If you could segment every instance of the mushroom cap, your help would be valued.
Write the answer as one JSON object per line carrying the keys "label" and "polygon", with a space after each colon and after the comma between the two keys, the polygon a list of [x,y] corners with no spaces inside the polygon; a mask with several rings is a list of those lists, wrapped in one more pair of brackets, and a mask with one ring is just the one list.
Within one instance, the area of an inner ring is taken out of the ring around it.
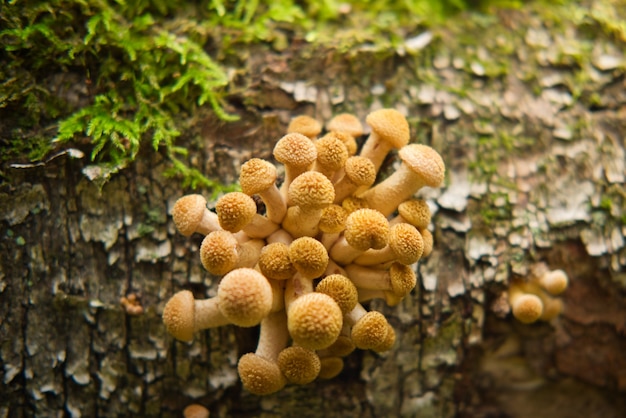
{"label": "mushroom cap", "polygon": [[314,138],[320,133],[322,129],[322,125],[315,119],[309,116],[305,115],[300,115],[291,119],[287,129],[287,133],[298,133],[303,135],[309,138]]}
{"label": "mushroom cap", "polygon": [[417,277],[415,271],[408,265],[397,263],[393,263],[389,270],[391,287],[391,291],[397,296],[404,297],[415,288],[417,281]]}
{"label": "mushroom cap", "polygon": [[521,322],[527,324],[537,321],[541,316],[543,312],[543,305],[541,299],[537,296],[533,294],[519,294],[512,302],[512,311],[514,316]]}
{"label": "mushroom cap", "polygon": [[351,335],[353,341],[356,347],[360,349],[374,349],[385,344],[389,330],[388,323],[386,319],[382,313],[375,311],[369,311],[356,322],[352,328]]}
{"label": "mushroom cap", "polygon": [[182,290],[173,295],[168,301],[165,306],[162,316],[163,321],[167,331],[178,340],[187,342],[193,340],[195,315],[195,300],[192,292],[186,290]]}
{"label": "mushroom cap", "polygon": [[344,335],[340,335],[334,343],[326,349],[324,351],[324,356],[333,357],[331,356],[345,357],[352,353],[356,348],[352,339]]}
{"label": "mushroom cap", "polygon": [[381,109],[370,113],[366,118],[366,122],[381,140],[387,143],[393,148],[400,148],[406,145],[410,138],[410,131],[408,123],[404,115],[394,109]]}
{"label": "mushroom cap", "polygon": [[419,199],[411,199],[399,204],[398,208],[398,212],[406,222],[414,226],[419,229],[427,228],[431,220],[431,211],[426,201]]}
{"label": "mushroom cap", "polygon": [[331,379],[335,377],[343,370],[344,366],[344,360],[340,357],[325,357],[320,359],[321,364],[321,368],[318,377],[322,379]]}
{"label": "mushroom cap", "polygon": [[345,174],[350,181],[356,185],[361,186],[370,186],[376,181],[377,169],[369,158],[358,156],[352,156],[347,159],[344,166]]}
{"label": "mushroom cap", "polygon": [[391,325],[387,323],[388,330],[387,335],[384,341],[380,345],[371,348],[377,352],[383,352],[391,350],[395,344],[396,340],[396,335],[395,331]]}
{"label": "mushroom cap", "polygon": [[290,278],[297,272],[289,257],[289,246],[281,242],[275,242],[266,245],[262,248],[258,262],[259,268],[265,277],[275,280],[285,280]]}
{"label": "mushroom cap", "polygon": [[239,260],[238,246],[238,242],[231,232],[225,231],[213,231],[206,236],[203,240],[200,249],[200,256],[202,264],[206,270],[215,275],[224,275],[236,267]]}
{"label": "mushroom cap", "polygon": [[257,207],[253,198],[242,192],[233,192],[223,195],[216,203],[216,210],[220,226],[224,229],[231,232],[238,232],[251,222],[257,212]]}
{"label": "mushroom cap", "polygon": [[364,199],[353,196],[349,196],[344,198],[340,205],[350,214],[357,210],[362,209],[369,208],[368,204]]}
{"label": "mushroom cap", "polygon": [[296,384],[306,384],[312,382],[318,376],[321,366],[320,358],[314,351],[298,346],[291,346],[281,351],[278,357],[278,365],[283,374],[289,382]]}
{"label": "mushroom cap", "polygon": [[203,406],[198,404],[189,404],[183,411],[183,418],[209,418],[210,414],[209,410]]}
{"label": "mushroom cap", "polygon": [[231,271],[224,276],[219,284],[217,294],[219,298],[219,308],[222,314],[230,321],[234,324],[243,327],[249,327],[257,325],[269,314],[272,307],[272,289],[270,284],[266,278],[256,270],[249,268],[240,268]]}
{"label": "mushroom cap", "polygon": [[316,287],[316,292],[324,293],[333,298],[341,310],[343,315],[344,315],[352,311],[358,302],[358,292],[356,287],[350,279],[343,275],[339,274],[332,274],[327,276],[318,283]]}
{"label": "mushroom cap", "polygon": [[432,148],[422,144],[410,144],[399,149],[399,156],[404,163],[414,172],[420,176],[424,185],[435,188],[441,185],[445,176],[445,165],[439,153]]}
{"label": "mushroom cap", "polygon": [[328,252],[321,242],[311,237],[306,236],[295,239],[289,246],[289,259],[296,270],[303,276],[307,278],[313,278],[320,277],[327,268],[329,260]]}
{"label": "mushroom cap", "polygon": [[312,292],[303,295],[294,300],[291,304],[288,311],[288,330],[294,342],[299,345],[308,349],[317,350],[325,348],[329,346],[336,340],[340,333],[343,321],[343,316],[341,310],[335,301],[328,295],[316,292]]}
{"label": "mushroom cap", "polygon": [[196,227],[202,219],[207,208],[207,201],[202,195],[196,194],[190,194],[182,197],[177,200],[172,210],[172,214],[173,220],[178,231],[185,236],[191,236],[195,231]]}
{"label": "mushroom cap", "polygon": [[546,291],[552,295],[558,295],[562,293],[567,288],[568,284],[568,277],[566,273],[562,270],[555,270],[547,272],[540,278],[539,283]]}
{"label": "mushroom cap", "polygon": [[389,233],[388,244],[399,263],[408,265],[417,262],[422,256],[424,248],[424,243],[421,235],[415,227],[407,223],[400,223],[392,226]]}
{"label": "mushroom cap", "polygon": [[334,133],[329,133],[314,142],[317,153],[317,163],[325,169],[331,171],[335,171],[342,168],[348,158],[348,151],[343,141],[337,137]]}
{"label": "mushroom cap", "polygon": [[429,230],[424,228],[425,229],[419,229],[420,234],[421,234],[424,245],[423,254],[422,253],[422,258],[428,257],[432,252],[434,243],[434,239],[432,234]]}
{"label": "mushroom cap", "polygon": [[335,196],[335,191],[332,182],[326,176],[321,173],[313,171],[306,171],[294,179],[290,185],[288,191],[288,197],[289,205],[294,206],[299,206],[306,209],[321,209],[333,203]]}
{"label": "mushroom cap", "polygon": [[349,156],[355,155],[358,149],[358,145],[355,139],[356,138],[348,133],[344,132],[331,132],[335,137],[341,140],[346,148]]}
{"label": "mushroom cap", "polygon": [[261,193],[274,185],[277,178],[277,171],[275,166],[269,162],[258,158],[252,158],[244,163],[241,167],[239,182],[243,193],[250,195]]}
{"label": "mushroom cap", "polygon": [[362,136],[364,133],[364,129],[362,124],[358,118],[355,115],[347,113],[342,113],[334,116],[326,125],[326,130],[333,132],[339,132],[348,134],[354,138]]}
{"label": "mushroom cap", "polygon": [[257,395],[267,395],[278,391],[283,388],[286,382],[284,377],[277,364],[274,362],[252,353],[247,353],[240,358],[238,364],[238,372],[244,387],[250,392]]}
{"label": "mushroom cap", "polygon": [[349,213],[342,207],[338,205],[332,204],[323,209],[319,222],[318,226],[320,231],[324,233],[339,233],[345,229],[345,222]]}
{"label": "mushroom cap", "polygon": [[282,137],[276,144],[273,151],[273,154],[277,161],[287,166],[290,166],[299,169],[306,169],[314,162],[317,157],[317,153],[316,148],[312,141],[307,137],[299,133],[293,132]]}
{"label": "mushroom cap", "polygon": [[370,248],[377,249],[381,249],[386,246],[390,230],[389,223],[386,217],[378,211],[373,209],[359,209],[349,215],[346,221],[346,228],[344,232],[344,236],[349,245],[358,250],[365,251]]}

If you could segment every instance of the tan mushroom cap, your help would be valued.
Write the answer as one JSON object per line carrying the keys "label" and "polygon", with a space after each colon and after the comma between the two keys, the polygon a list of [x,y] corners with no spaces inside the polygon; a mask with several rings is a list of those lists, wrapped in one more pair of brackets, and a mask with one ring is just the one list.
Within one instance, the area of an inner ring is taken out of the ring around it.
{"label": "tan mushroom cap", "polygon": [[337,339],[332,345],[325,349],[317,353],[324,357],[346,357],[356,349],[355,345],[351,338],[343,335],[340,335]]}
{"label": "tan mushroom cap", "polygon": [[258,324],[270,313],[272,306],[272,288],[269,282],[262,274],[255,270],[250,268],[240,268],[231,271],[223,277],[218,287],[219,308],[223,315],[230,320],[233,324],[243,327],[250,327]]}
{"label": "tan mushroom cap", "polygon": [[302,171],[306,170],[314,162],[317,157],[317,152],[314,144],[309,138],[301,134],[295,133],[289,133],[281,138],[274,147],[273,154],[276,160],[288,167],[292,167]]}
{"label": "tan mushroom cap", "polygon": [[283,388],[286,382],[284,377],[277,364],[274,362],[252,353],[247,353],[241,357],[238,363],[238,370],[243,386],[250,392],[257,395],[267,395],[278,391]]}
{"label": "tan mushroom cap", "polygon": [[355,155],[358,149],[358,145],[355,139],[355,137],[345,132],[336,132],[332,131],[334,136],[342,141],[348,153],[348,156],[352,156]]}
{"label": "tan mushroom cap", "polygon": [[393,263],[389,269],[391,289],[390,289],[396,296],[403,297],[410,293],[415,287],[417,283],[417,277],[415,271],[408,265],[397,263]]}
{"label": "tan mushroom cap", "polygon": [[218,216],[219,222],[223,229],[232,232],[238,232],[251,222],[256,214],[257,209],[256,204],[252,198],[246,194],[241,192],[232,192],[224,195],[216,202],[216,211]]}
{"label": "tan mushroom cap", "polygon": [[209,410],[205,407],[201,405],[197,404],[189,404],[183,411],[183,418],[209,418],[210,414]]}
{"label": "tan mushroom cap", "polygon": [[404,115],[394,109],[381,109],[367,114],[366,122],[377,135],[382,140],[389,144],[393,148],[400,148],[406,145],[410,138],[410,131],[408,123]]}
{"label": "tan mushroom cap", "polygon": [[315,290],[320,293],[324,293],[333,298],[341,310],[342,314],[344,315],[353,310],[358,302],[358,292],[355,286],[349,278],[340,274],[332,274],[327,276],[318,283]]}
{"label": "tan mushroom cap", "polygon": [[343,316],[341,310],[333,299],[328,295],[316,292],[302,295],[293,301],[290,306],[288,312],[288,330],[293,339],[296,344],[309,349],[316,350],[322,349],[331,345],[338,337],[342,327]]}
{"label": "tan mushroom cap", "polygon": [[532,294],[523,292],[519,286],[515,283],[511,283],[509,290],[509,302],[511,306],[513,314],[520,322],[527,324],[537,321],[541,316],[543,312],[543,305],[539,296]]}
{"label": "tan mushroom cap", "polygon": [[225,231],[213,231],[203,239],[200,249],[200,256],[202,264],[206,270],[215,275],[224,275],[236,267],[239,261],[239,254],[237,250],[238,242],[231,232]]}
{"label": "tan mushroom cap", "polygon": [[538,282],[540,286],[552,295],[558,295],[565,291],[568,285],[568,277],[566,273],[562,270],[552,270],[554,271],[549,271],[544,274],[539,278]]}
{"label": "tan mushroom cap", "polygon": [[373,209],[359,209],[349,215],[346,221],[346,228],[344,232],[344,236],[349,245],[358,250],[363,251],[371,248],[376,249],[380,249],[386,246],[390,230],[389,223],[386,217],[381,213]]}
{"label": "tan mushroom cap", "polygon": [[281,242],[275,242],[268,244],[262,248],[258,262],[259,268],[265,277],[272,279],[277,280],[285,280],[291,278],[297,272],[289,257],[289,246]]}
{"label": "tan mushroom cap", "polygon": [[350,214],[356,211],[356,210],[369,208],[367,202],[363,199],[352,196],[344,198],[340,205]]}
{"label": "tan mushroom cap", "polygon": [[322,125],[315,119],[309,116],[305,115],[300,115],[291,119],[287,129],[287,133],[298,133],[303,135],[311,139],[315,138],[320,133],[322,129]]}
{"label": "tan mushroom cap", "polygon": [[317,152],[316,166],[320,172],[328,176],[332,175],[336,171],[342,168],[348,158],[348,151],[343,141],[334,134],[330,133],[314,142]]}
{"label": "tan mushroom cap", "polygon": [[400,203],[398,207],[398,213],[403,219],[403,221],[412,225],[419,229],[427,228],[431,220],[431,211],[426,201],[419,199],[412,199],[407,201]]}
{"label": "tan mushroom cap", "polygon": [[445,175],[445,165],[439,153],[432,148],[428,146],[420,144],[410,144],[400,149],[398,153],[403,162],[409,166],[412,170],[420,175],[423,185],[435,188],[442,185]]}
{"label": "tan mushroom cap", "polygon": [[320,359],[321,365],[320,371],[318,377],[321,379],[331,379],[337,376],[343,370],[344,366],[344,360],[340,357],[326,357]]}
{"label": "tan mushroom cap", "polygon": [[281,351],[278,357],[278,365],[283,374],[290,383],[299,384],[306,384],[311,382],[317,378],[321,367],[321,363],[319,357],[314,351],[298,346],[292,346]]}
{"label": "tan mushroom cap", "polygon": [[396,335],[395,331],[391,325],[387,324],[388,329],[386,338],[381,344],[371,349],[377,352],[383,352],[391,350],[395,344],[396,340]]}
{"label": "tan mushroom cap", "polygon": [[195,328],[195,300],[193,295],[190,291],[184,290],[176,293],[169,299],[165,307],[162,315],[163,321],[167,331],[178,340],[183,341],[192,341]]}
{"label": "tan mushroom cap", "polygon": [[351,335],[353,341],[356,347],[360,349],[374,349],[385,344],[389,330],[388,323],[386,319],[382,313],[376,311],[372,311],[367,313],[356,322],[352,328]]}
{"label": "tan mushroom cap", "polygon": [[417,262],[422,256],[424,248],[424,244],[422,236],[415,227],[407,223],[402,223],[391,226],[388,240],[388,244],[396,259],[399,263],[408,265]]}
{"label": "tan mushroom cap", "polygon": [[303,173],[294,179],[288,189],[288,201],[290,205],[301,207],[305,209],[320,210],[333,203],[335,195],[334,187],[328,178],[319,172],[312,171],[308,171]]}
{"label": "tan mushroom cap", "polygon": [[347,113],[342,113],[334,116],[326,125],[326,130],[334,132],[340,132],[348,134],[354,138],[362,136],[364,133],[364,129],[362,124],[360,121],[355,115]]}
{"label": "tan mushroom cap", "polygon": [[189,236],[196,232],[197,226],[201,223],[204,216],[208,210],[206,206],[207,202],[203,196],[198,194],[190,194],[182,197],[177,200],[172,210],[172,214],[173,220],[178,231],[185,236]]}
{"label": "tan mushroom cap", "polygon": [[241,167],[239,182],[243,193],[250,195],[257,194],[266,190],[274,186],[277,178],[277,171],[275,166],[269,162],[259,158],[252,158],[244,163]]}
{"label": "tan mushroom cap", "polygon": [[324,208],[321,215],[318,226],[321,232],[326,233],[339,233],[345,229],[345,222],[347,218],[348,213],[343,207],[338,205],[333,204]]}
{"label": "tan mushroom cap", "polygon": [[336,194],[335,203],[339,203],[349,195],[353,193],[362,187],[368,187],[372,185],[376,178],[376,168],[370,159],[359,156],[352,156],[346,160],[344,167],[344,175],[335,185]]}
{"label": "tan mushroom cap", "polygon": [[289,258],[293,266],[302,276],[310,279],[320,277],[324,272],[328,266],[329,258],[327,251],[323,244],[314,238],[305,236],[296,239],[289,245]]}

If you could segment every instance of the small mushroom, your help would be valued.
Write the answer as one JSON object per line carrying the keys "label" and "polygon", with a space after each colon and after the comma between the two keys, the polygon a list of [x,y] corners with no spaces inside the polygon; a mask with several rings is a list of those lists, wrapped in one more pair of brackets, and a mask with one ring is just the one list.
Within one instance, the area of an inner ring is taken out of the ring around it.
{"label": "small mushroom", "polygon": [[359,209],[348,216],[346,222],[346,228],[343,235],[333,246],[330,251],[331,258],[340,265],[348,264],[364,252],[370,248],[381,249],[387,245],[387,241],[389,234],[389,224],[387,218],[377,210],[369,209]]}
{"label": "small mushroom", "polygon": [[368,158],[372,161],[377,171],[381,166],[389,151],[393,149],[399,149],[407,145],[410,138],[410,132],[408,123],[405,117],[399,111],[392,109],[380,109],[369,114],[366,118],[366,122],[371,128],[371,134],[365,142],[360,153],[361,156]]}
{"label": "small mushroom", "polygon": [[314,142],[317,152],[317,158],[312,169],[323,174],[330,180],[332,180],[334,174],[339,170],[343,168],[348,158],[348,151],[342,140],[338,138],[336,134],[330,133]]}
{"label": "small mushroom", "polygon": [[201,300],[194,299],[193,294],[187,290],[182,290],[172,296],[167,303],[162,314],[163,321],[167,331],[178,340],[188,342],[192,340],[194,332],[204,329],[222,326],[231,322],[221,313],[219,306],[219,298],[217,297]]}
{"label": "small mushroom", "polygon": [[565,291],[568,285],[568,277],[566,273],[562,270],[552,270],[544,273],[536,279],[537,283],[546,291],[552,295],[558,295]]}
{"label": "small mushroom", "polygon": [[289,382],[300,385],[309,383],[316,379],[321,368],[321,364],[320,359],[316,352],[299,346],[290,346],[281,351],[278,357],[278,365],[283,374]]}
{"label": "small mushroom", "polygon": [[203,239],[200,249],[200,254],[201,262],[206,270],[215,275],[223,275],[236,268],[241,267],[252,267],[256,264],[264,244],[263,240],[253,239],[240,244],[232,232],[224,231],[213,231]]}
{"label": "small mushroom", "polygon": [[257,395],[267,395],[278,391],[283,388],[286,382],[278,364],[279,353],[284,349],[288,341],[285,312],[281,310],[270,314],[261,322],[259,339],[255,353],[248,353],[242,356],[238,363],[238,372],[244,387],[250,392]]}
{"label": "small mushroom", "polygon": [[543,304],[539,296],[534,294],[525,292],[521,283],[521,282],[514,281],[510,285],[508,292],[509,296],[509,302],[511,306],[513,314],[520,322],[527,324],[537,321],[542,316],[543,310]]}
{"label": "small mushroom", "polygon": [[266,278],[259,272],[253,269],[247,268],[238,268],[226,274],[219,283],[217,294],[219,301],[219,310],[230,322],[241,327],[250,327],[258,324],[270,313],[272,306],[272,289],[270,284]]}
{"label": "small mushroom", "polygon": [[415,227],[407,223],[399,223],[391,226],[388,239],[387,244],[383,249],[377,250],[368,250],[354,260],[353,263],[370,266],[395,261],[407,265],[413,264],[421,258],[424,248],[424,243],[421,235]]}
{"label": "small mushroom", "polygon": [[357,304],[353,310],[345,316],[345,320],[352,326],[351,333],[351,337],[356,347],[360,349],[371,349],[377,351],[381,348],[385,347],[388,343],[388,339],[389,325],[386,319],[382,313],[375,311],[368,312],[361,304]]}
{"label": "small mushroom", "polygon": [[297,177],[291,184],[289,188],[289,207],[285,218],[282,224],[283,229],[290,233],[294,238],[305,236],[315,236],[319,232],[318,225],[323,209],[331,204],[335,198],[334,189],[331,182],[323,174],[312,171],[308,171]]}
{"label": "small mushroom", "polygon": [[313,280],[321,276],[325,271],[329,261],[329,257],[327,251],[321,243],[312,237],[302,237],[293,241],[289,247],[289,258],[297,273],[287,282],[285,292],[285,304],[288,310],[292,302],[303,295],[308,293],[313,292]]}
{"label": "small mushroom", "polygon": [[407,295],[415,288],[417,281],[417,277],[415,271],[410,266],[398,263],[393,263],[389,269],[376,269],[355,264],[351,264],[344,267],[349,278],[359,290],[360,293],[362,289],[372,290],[385,291],[391,292],[401,298]]}
{"label": "small mushroom", "polygon": [[312,141],[304,135],[297,133],[289,133],[281,138],[274,147],[273,154],[277,161],[283,164],[285,168],[285,178],[280,188],[283,197],[287,199],[287,192],[292,181],[301,174],[308,170],[316,160],[317,156],[316,148]]}
{"label": "small mushroom", "polygon": [[327,380],[335,377],[340,374],[344,367],[344,360],[340,357],[325,357],[320,359],[320,371],[318,375],[319,378]]}
{"label": "small mushroom", "polygon": [[341,331],[343,320],[341,310],[335,301],[328,295],[316,292],[312,292],[303,295],[294,300],[289,307],[287,312],[288,318],[288,330],[295,344],[313,350],[318,350],[326,348],[335,342]]}
{"label": "small mushroom", "polygon": [[259,269],[267,279],[279,280],[286,280],[292,278],[296,272],[296,270],[289,257],[289,246],[281,242],[276,242],[265,245],[261,250],[258,262]]}
{"label": "small mushroom", "polygon": [[243,193],[250,195],[258,194],[264,202],[266,209],[267,218],[271,221],[277,224],[281,223],[286,213],[286,202],[276,185],[276,181],[277,175],[275,166],[269,162],[258,158],[253,158],[244,163],[241,168],[239,180]]}
{"label": "small mushroom", "polygon": [[359,156],[354,156],[347,159],[344,166],[344,172],[343,177],[338,180],[335,184],[335,203],[341,203],[345,198],[363,188],[370,187],[374,182],[376,178],[376,170],[372,162],[367,158]]}
{"label": "small mushroom", "polygon": [[345,315],[353,310],[358,302],[358,291],[353,282],[346,276],[339,274],[333,274],[327,276],[318,283],[314,291],[326,294],[333,298],[341,310],[342,314]]}
{"label": "small mushroom", "polygon": [[338,205],[332,204],[323,209],[319,221],[318,226],[319,230],[322,234],[320,238],[320,241],[326,249],[330,249],[337,240],[340,234],[345,228],[345,224],[348,214],[348,212],[342,207]]}
{"label": "small mushroom", "polygon": [[205,235],[215,230],[222,229],[217,218],[217,215],[207,209],[207,201],[202,195],[196,194],[190,194],[182,197],[177,200],[172,210],[172,214],[173,220],[178,231],[185,236],[189,236],[197,232]]}
{"label": "small mushroom", "polygon": [[257,214],[257,208],[253,198],[242,192],[232,192],[224,195],[216,202],[216,210],[220,225],[223,229],[234,233],[243,230],[250,238],[265,238],[277,230],[280,226],[272,222],[264,216]]}
{"label": "small mushroom", "polygon": [[369,207],[377,209],[386,216],[395,211],[398,205],[409,198],[422,187],[439,187],[444,180],[445,166],[441,157],[434,149],[425,145],[417,144],[411,144],[400,149],[399,154],[403,164],[387,178],[358,196],[366,201]]}
{"label": "small mushroom", "polygon": [[183,418],[209,418],[210,414],[209,410],[205,407],[199,404],[189,404],[183,411]]}
{"label": "small mushroom", "polygon": [[420,234],[421,234],[424,246],[422,256],[421,258],[425,258],[429,256],[432,252],[434,243],[434,239],[432,234],[428,229],[424,228],[425,229],[419,229]]}
{"label": "small mushroom", "polygon": [[331,132],[336,132],[345,133],[349,135],[353,138],[358,138],[364,134],[364,129],[362,124],[358,118],[355,115],[347,113],[342,113],[334,116],[326,125],[326,129]]}
{"label": "small mushroom", "polygon": [[297,133],[301,134],[305,136],[311,140],[315,140],[320,133],[322,129],[322,125],[315,119],[309,116],[305,115],[300,115],[292,118],[288,126],[287,131],[289,133]]}
{"label": "small mushroom", "polygon": [[412,225],[419,229],[423,229],[427,228],[431,220],[431,211],[426,201],[419,199],[411,199],[398,204],[398,216],[394,217],[390,222],[390,225],[404,222]]}

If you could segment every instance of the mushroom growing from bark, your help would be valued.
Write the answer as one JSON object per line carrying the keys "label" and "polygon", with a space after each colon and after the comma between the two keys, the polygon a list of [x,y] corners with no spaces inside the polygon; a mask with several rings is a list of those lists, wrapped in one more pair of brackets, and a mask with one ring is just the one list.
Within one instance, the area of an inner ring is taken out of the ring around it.
{"label": "mushroom growing from bark", "polygon": [[340,264],[348,264],[368,249],[381,249],[386,246],[389,233],[389,224],[385,216],[376,210],[370,209],[359,209],[348,216],[346,220],[346,227],[343,235],[333,246],[330,251],[330,255],[334,261]]}
{"label": "mushroom growing from bark", "polygon": [[292,302],[288,308],[288,326],[289,332],[293,340],[296,344],[308,349],[315,350],[323,349],[334,343],[341,331],[343,320],[341,310],[335,301],[328,295],[316,292],[313,292],[302,295]]}
{"label": "mushroom growing from bark", "polygon": [[376,170],[373,164],[368,158],[358,156],[354,156],[347,159],[344,166],[344,175],[335,184],[335,203],[340,203],[348,196],[356,192],[361,188],[366,188],[372,185],[376,178]]}
{"label": "mushroom growing from bark", "polygon": [[338,171],[343,168],[348,158],[348,151],[342,140],[337,137],[337,135],[330,133],[314,142],[317,152],[317,158],[315,163],[313,169],[325,175],[327,178],[332,179],[334,174]]}
{"label": "mushroom growing from bark", "polygon": [[206,270],[215,275],[223,275],[236,268],[241,267],[252,267],[256,264],[264,244],[263,240],[254,239],[239,243],[235,236],[231,233],[227,231],[213,231],[203,239],[200,249],[200,256],[202,264]]}
{"label": "mushroom growing from bark", "polygon": [[232,192],[224,195],[216,202],[216,210],[220,225],[223,229],[234,233],[243,230],[249,237],[256,238],[264,238],[277,230],[280,227],[262,215],[257,214],[257,207],[253,198],[242,192]]}
{"label": "mushroom growing from bark", "polygon": [[399,223],[391,226],[387,244],[383,249],[377,250],[368,250],[354,260],[354,263],[364,265],[372,265],[383,264],[392,261],[396,261],[402,264],[408,265],[416,262],[421,258],[424,248],[424,243],[421,235],[415,227],[407,223]]}
{"label": "mushroom growing from bark", "polygon": [[283,374],[290,383],[299,384],[306,384],[311,382],[317,378],[321,368],[321,364],[320,359],[316,352],[299,346],[290,346],[281,351],[278,357],[278,365]]}
{"label": "mushroom growing from bark", "polygon": [[422,187],[438,187],[443,183],[445,172],[445,166],[441,157],[434,149],[428,146],[419,144],[411,144],[400,149],[399,153],[402,163],[398,169],[383,181],[358,196],[365,200],[369,207],[377,209],[386,216],[390,215],[401,203],[409,198]]}
{"label": "mushroom growing from bark", "polygon": [[258,194],[264,202],[266,209],[267,218],[271,221],[277,224],[281,223],[286,213],[286,202],[276,185],[277,174],[275,166],[269,162],[258,158],[253,158],[242,165],[239,178],[239,182],[242,189],[243,193],[250,195]]}
{"label": "mushroom growing from bark", "polygon": [[181,234],[185,236],[189,236],[196,232],[206,235],[212,231],[221,229],[218,219],[216,214],[207,209],[207,201],[202,195],[196,194],[190,194],[182,197],[177,200],[172,210],[172,216],[176,227]]}
{"label": "mushroom growing from bark", "polygon": [[371,133],[361,149],[360,155],[370,159],[374,165],[376,170],[380,168],[387,154],[393,149],[398,149],[408,144],[410,137],[410,132],[408,123],[405,117],[399,111],[392,109],[380,109],[369,114],[366,118],[366,122],[371,128]]}
{"label": "mushroom growing from bark", "polygon": [[511,306],[512,312],[516,319],[523,323],[528,324],[535,322],[540,318],[543,312],[543,305],[541,299],[535,294],[525,292],[520,282],[512,282],[509,288],[509,302]]}
{"label": "mushroom growing from bark", "polygon": [[310,171],[302,174],[295,179],[289,187],[288,200],[290,206],[283,222],[281,226],[295,238],[305,236],[315,236],[319,232],[318,225],[323,209],[333,203],[335,195],[333,185],[323,174],[314,171]]}
{"label": "mushroom growing from bark", "polygon": [[297,133],[291,133],[282,137],[276,144],[273,151],[273,154],[277,161],[281,162],[285,168],[285,178],[280,190],[284,197],[287,198],[287,192],[292,181],[301,174],[308,170],[316,160],[317,156],[316,148],[312,141],[304,135]]}
{"label": "mushroom growing from bark", "polygon": [[287,131],[289,133],[298,133],[303,135],[312,140],[316,139],[316,138],[320,133],[322,129],[322,125],[315,119],[309,116],[305,115],[300,115],[292,118],[288,126]]}

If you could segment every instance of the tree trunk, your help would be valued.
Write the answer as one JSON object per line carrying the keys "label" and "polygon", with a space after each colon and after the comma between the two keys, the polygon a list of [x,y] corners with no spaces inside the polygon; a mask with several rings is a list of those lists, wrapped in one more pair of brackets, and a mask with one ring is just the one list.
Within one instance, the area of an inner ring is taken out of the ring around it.
{"label": "tree trunk", "polygon": [[[137,161],[100,186],[87,162],[61,156],[41,166],[10,169],[11,179],[0,192],[0,342],[0,416],[179,416],[188,403],[206,404],[212,416],[315,417],[594,416],[619,417],[626,408],[626,251],[625,172],[626,98],[623,38],[574,32],[573,27],[545,29],[537,17],[509,11],[488,28],[475,27],[476,42],[467,47],[459,34],[441,31],[429,47],[419,52],[355,50],[346,55],[333,50],[291,48],[280,53],[260,47],[251,48],[242,93],[232,92],[232,111],[241,114],[241,121],[225,124],[202,112],[186,137],[187,145],[201,138],[202,150],[189,161],[207,174],[228,183],[236,181],[240,164],[251,157],[268,158],[291,116],[307,113],[324,122],[334,113],[350,110],[362,119],[374,108],[395,107],[408,115],[414,139],[440,151],[447,166],[446,187],[422,193],[434,205],[435,250],[419,265],[419,287],[396,308],[375,301],[370,308],[383,311],[397,332],[397,344],[389,353],[357,352],[350,356],[340,377],[303,386],[289,386],[273,395],[258,398],[242,389],[235,366],[241,354],[254,350],[257,330],[229,326],[197,333],[192,344],[177,343],[164,330],[160,315],[169,296],[182,288],[192,289],[198,298],[215,294],[217,280],[203,270],[197,253],[202,236],[183,237],[176,232],[170,214],[174,200],[186,193],[176,180],[162,176],[168,161],[145,150]],[[571,285],[562,297],[566,310],[550,323],[523,325],[508,315],[506,292],[510,278],[525,275],[538,262],[567,271]],[[130,316],[119,302],[132,293],[137,295],[144,313]]]}

